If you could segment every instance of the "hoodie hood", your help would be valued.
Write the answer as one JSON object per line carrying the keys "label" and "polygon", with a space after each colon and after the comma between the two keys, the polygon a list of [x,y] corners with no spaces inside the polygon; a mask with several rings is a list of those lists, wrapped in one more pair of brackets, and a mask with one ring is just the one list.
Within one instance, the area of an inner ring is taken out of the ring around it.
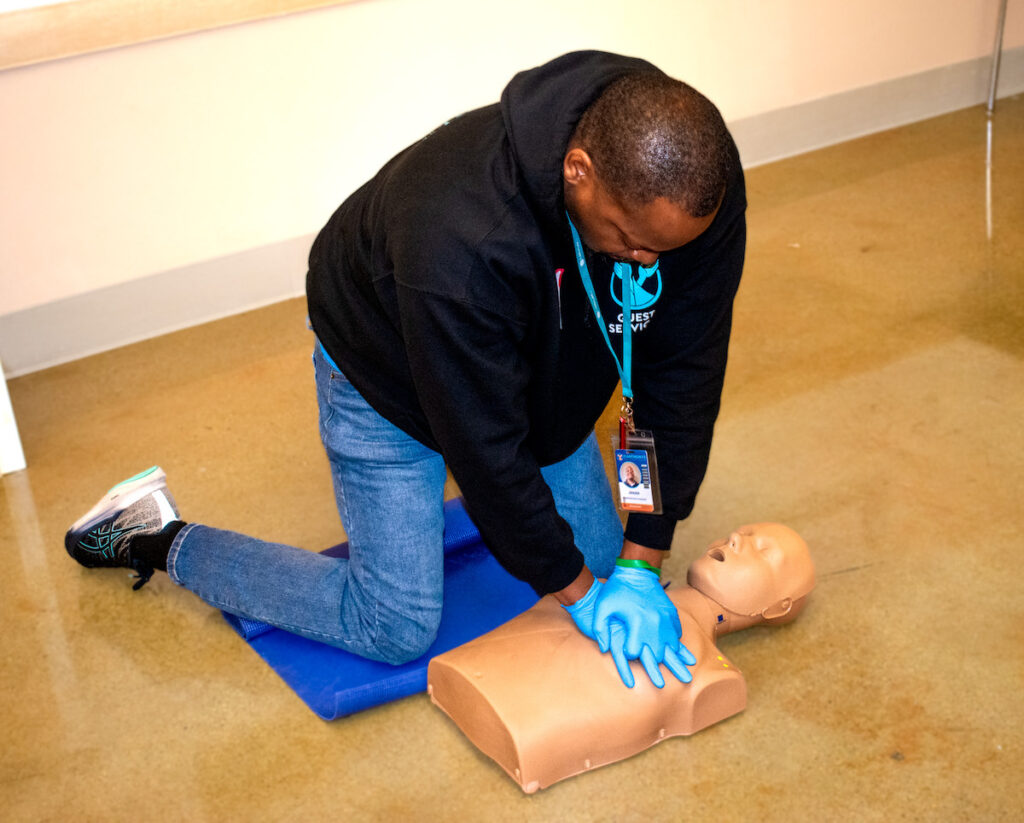
{"label": "hoodie hood", "polygon": [[538,67],[517,73],[504,89],[501,99],[501,111],[516,163],[521,172],[526,195],[540,217],[549,224],[560,223],[562,208],[562,163],[569,140],[583,113],[611,83],[628,74],[648,71],[662,73],[655,66],[644,60],[598,51],[581,51],[566,54]]}

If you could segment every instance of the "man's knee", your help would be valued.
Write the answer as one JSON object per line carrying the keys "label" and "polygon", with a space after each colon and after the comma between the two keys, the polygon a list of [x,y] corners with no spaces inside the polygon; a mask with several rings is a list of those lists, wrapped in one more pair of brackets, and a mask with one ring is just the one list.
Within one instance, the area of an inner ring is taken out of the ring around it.
{"label": "man's knee", "polygon": [[388,623],[379,625],[375,644],[383,660],[394,665],[400,665],[419,658],[426,654],[436,638],[440,623],[440,610],[435,614],[419,614],[414,617],[395,615]]}

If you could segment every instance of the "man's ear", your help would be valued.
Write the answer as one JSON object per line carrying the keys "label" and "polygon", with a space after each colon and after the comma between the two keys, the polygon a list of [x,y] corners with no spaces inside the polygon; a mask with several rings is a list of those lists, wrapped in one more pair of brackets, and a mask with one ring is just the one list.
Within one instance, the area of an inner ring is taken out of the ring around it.
{"label": "man's ear", "polygon": [[586,151],[578,147],[568,149],[563,161],[563,178],[565,186],[588,186],[593,182],[594,176],[593,162]]}

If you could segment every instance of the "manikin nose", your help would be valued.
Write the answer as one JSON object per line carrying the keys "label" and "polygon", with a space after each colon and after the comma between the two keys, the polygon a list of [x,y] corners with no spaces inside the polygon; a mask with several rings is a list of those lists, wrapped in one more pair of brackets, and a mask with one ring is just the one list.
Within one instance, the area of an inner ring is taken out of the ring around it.
{"label": "manikin nose", "polygon": [[730,534],[728,542],[728,547],[732,552],[737,553],[741,550],[743,542],[741,535],[737,531]]}

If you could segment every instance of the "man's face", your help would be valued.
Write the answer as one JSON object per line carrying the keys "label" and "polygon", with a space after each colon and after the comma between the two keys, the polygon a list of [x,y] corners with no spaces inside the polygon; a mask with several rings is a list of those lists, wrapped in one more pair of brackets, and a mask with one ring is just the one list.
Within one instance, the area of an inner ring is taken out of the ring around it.
{"label": "man's face", "polygon": [[585,245],[591,249],[623,262],[638,262],[645,266],[652,266],[660,254],[686,245],[705,231],[714,219],[715,213],[701,218],[692,217],[683,209],[662,196],[642,206],[626,206],[610,193],[596,176],[588,155],[580,149],[570,149],[565,158],[563,176],[566,208]]}
{"label": "man's face", "polygon": [[726,539],[713,543],[706,552],[692,563],[687,577],[690,584],[730,610],[739,614],[755,615],[787,598],[794,600],[807,594],[813,586],[814,570],[806,544],[795,532],[779,524],[763,523],[739,528]]}

